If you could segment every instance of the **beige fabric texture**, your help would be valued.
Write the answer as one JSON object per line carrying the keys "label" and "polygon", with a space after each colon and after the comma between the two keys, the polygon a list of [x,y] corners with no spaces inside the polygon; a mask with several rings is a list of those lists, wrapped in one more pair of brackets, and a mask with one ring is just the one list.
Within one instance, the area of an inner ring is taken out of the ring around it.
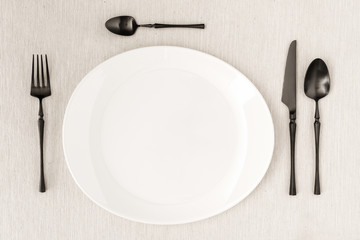
{"label": "beige fabric texture", "polygon": [[[360,114],[358,97],[360,89],[360,1],[354,0],[341,1],[329,0],[117,0],[0,0],[0,120],[1,124],[0,145],[0,239],[54,239],[74,239],[178,240],[183,239],[200,240],[272,239],[277,240],[288,239],[360,239],[360,163],[359,154]],[[62,149],[62,122],[67,103],[75,87],[88,72],[103,61],[126,50],[155,45],[166,45],[187,47],[209,53],[231,64],[247,76],[262,93],[270,109],[274,121],[275,133],[275,149],[269,170],[257,188],[246,199],[226,212],[203,221],[188,224],[171,226],[148,225],[129,221],[108,213],[88,199],[76,185],[67,168]],[[331,92],[320,104],[321,124],[321,173],[322,195],[313,196],[314,172],[314,102],[306,97],[303,91],[303,81],[307,66],[315,57],[321,57],[327,62],[331,76]],[[292,39],[298,40],[298,89],[296,153],[297,186],[298,194],[295,198],[288,195],[290,159],[288,117],[287,108],[280,102],[287,50]],[[49,58],[53,95],[44,100],[45,124],[45,151],[47,191],[44,195],[38,192],[39,172],[39,148],[37,123],[38,101],[30,96],[31,57],[32,53],[47,53]],[[182,29],[140,29],[133,37],[122,37],[111,34],[104,26],[106,20],[117,15],[132,15],[141,23],[206,23],[206,30]]]}

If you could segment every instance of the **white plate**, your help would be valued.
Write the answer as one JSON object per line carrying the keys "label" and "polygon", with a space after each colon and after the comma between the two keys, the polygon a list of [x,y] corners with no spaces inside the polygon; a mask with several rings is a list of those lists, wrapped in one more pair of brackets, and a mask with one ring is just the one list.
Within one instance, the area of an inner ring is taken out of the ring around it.
{"label": "white plate", "polygon": [[108,211],[125,218],[140,222],[156,224],[175,224],[191,222],[213,216],[230,208],[246,197],[257,185],[265,174],[271,160],[274,142],[274,134],[271,116],[264,100],[259,92],[247,78],[237,70],[226,63],[212,56],[193,50],[177,47],[162,46],[137,49],[120,54],[99,65],[83,79],[72,95],[65,113],[63,128],[63,144],[66,160],[71,173],[77,184],[90,199]]}

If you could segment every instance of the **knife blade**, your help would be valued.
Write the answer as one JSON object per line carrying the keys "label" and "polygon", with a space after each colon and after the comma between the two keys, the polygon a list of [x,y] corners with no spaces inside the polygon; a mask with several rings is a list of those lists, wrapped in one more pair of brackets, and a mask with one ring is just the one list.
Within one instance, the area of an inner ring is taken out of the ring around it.
{"label": "knife blade", "polygon": [[296,195],[295,170],[295,144],[296,122],[296,40],[293,40],[290,45],[286,62],[286,66],[285,70],[282,95],[281,101],[288,107],[289,111],[289,115],[290,121],[289,125],[290,133],[291,163],[290,184],[289,195]]}
{"label": "knife blade", "polygon": [[282,97],[282,101],[289,109],[290,114],[295,114],[296,112],[296,40],[295,40],[291,42],[288,53],[286,64],[284,79],[283,86]]}

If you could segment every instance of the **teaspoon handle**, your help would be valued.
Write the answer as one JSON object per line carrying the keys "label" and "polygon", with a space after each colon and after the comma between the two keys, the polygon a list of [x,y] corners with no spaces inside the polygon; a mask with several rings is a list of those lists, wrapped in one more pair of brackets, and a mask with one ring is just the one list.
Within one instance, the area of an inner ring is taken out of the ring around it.
{"label": "teaspoon handle", "polygon": [[192,28],[203,29],[205,28],[205,24],[164,24],[156,23],[154,24],[150,24],[138,25],[141,27],[150,27],[159,28]]}

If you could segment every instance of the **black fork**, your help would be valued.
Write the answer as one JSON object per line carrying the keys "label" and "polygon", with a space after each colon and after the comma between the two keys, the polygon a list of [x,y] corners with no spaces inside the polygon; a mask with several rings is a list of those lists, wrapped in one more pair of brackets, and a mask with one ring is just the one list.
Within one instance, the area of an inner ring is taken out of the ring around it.
{"label": "black fork", "polygon": [[32,63],[32,68],[31,89],[31,93],[30,91],[31,96],[39,98],[39,114],[38,125],[40,141],[40,179],[39,192],[46,192],[44,172],[43,148],[44,130],[44,126],[45,122],[43,118],[44,114],[43,113],[42,100],[47,97],[51,95],[50,80],[49,71],[48,66],[47,55],[45,55],[46,78],[44,74],[43,61],[43,57],[44,56],[40,55],[41,61],[41,77],[39,71],[39,55],[36,55],[36,81],[35,83],[34,62],[34,56],[33,54]]}

